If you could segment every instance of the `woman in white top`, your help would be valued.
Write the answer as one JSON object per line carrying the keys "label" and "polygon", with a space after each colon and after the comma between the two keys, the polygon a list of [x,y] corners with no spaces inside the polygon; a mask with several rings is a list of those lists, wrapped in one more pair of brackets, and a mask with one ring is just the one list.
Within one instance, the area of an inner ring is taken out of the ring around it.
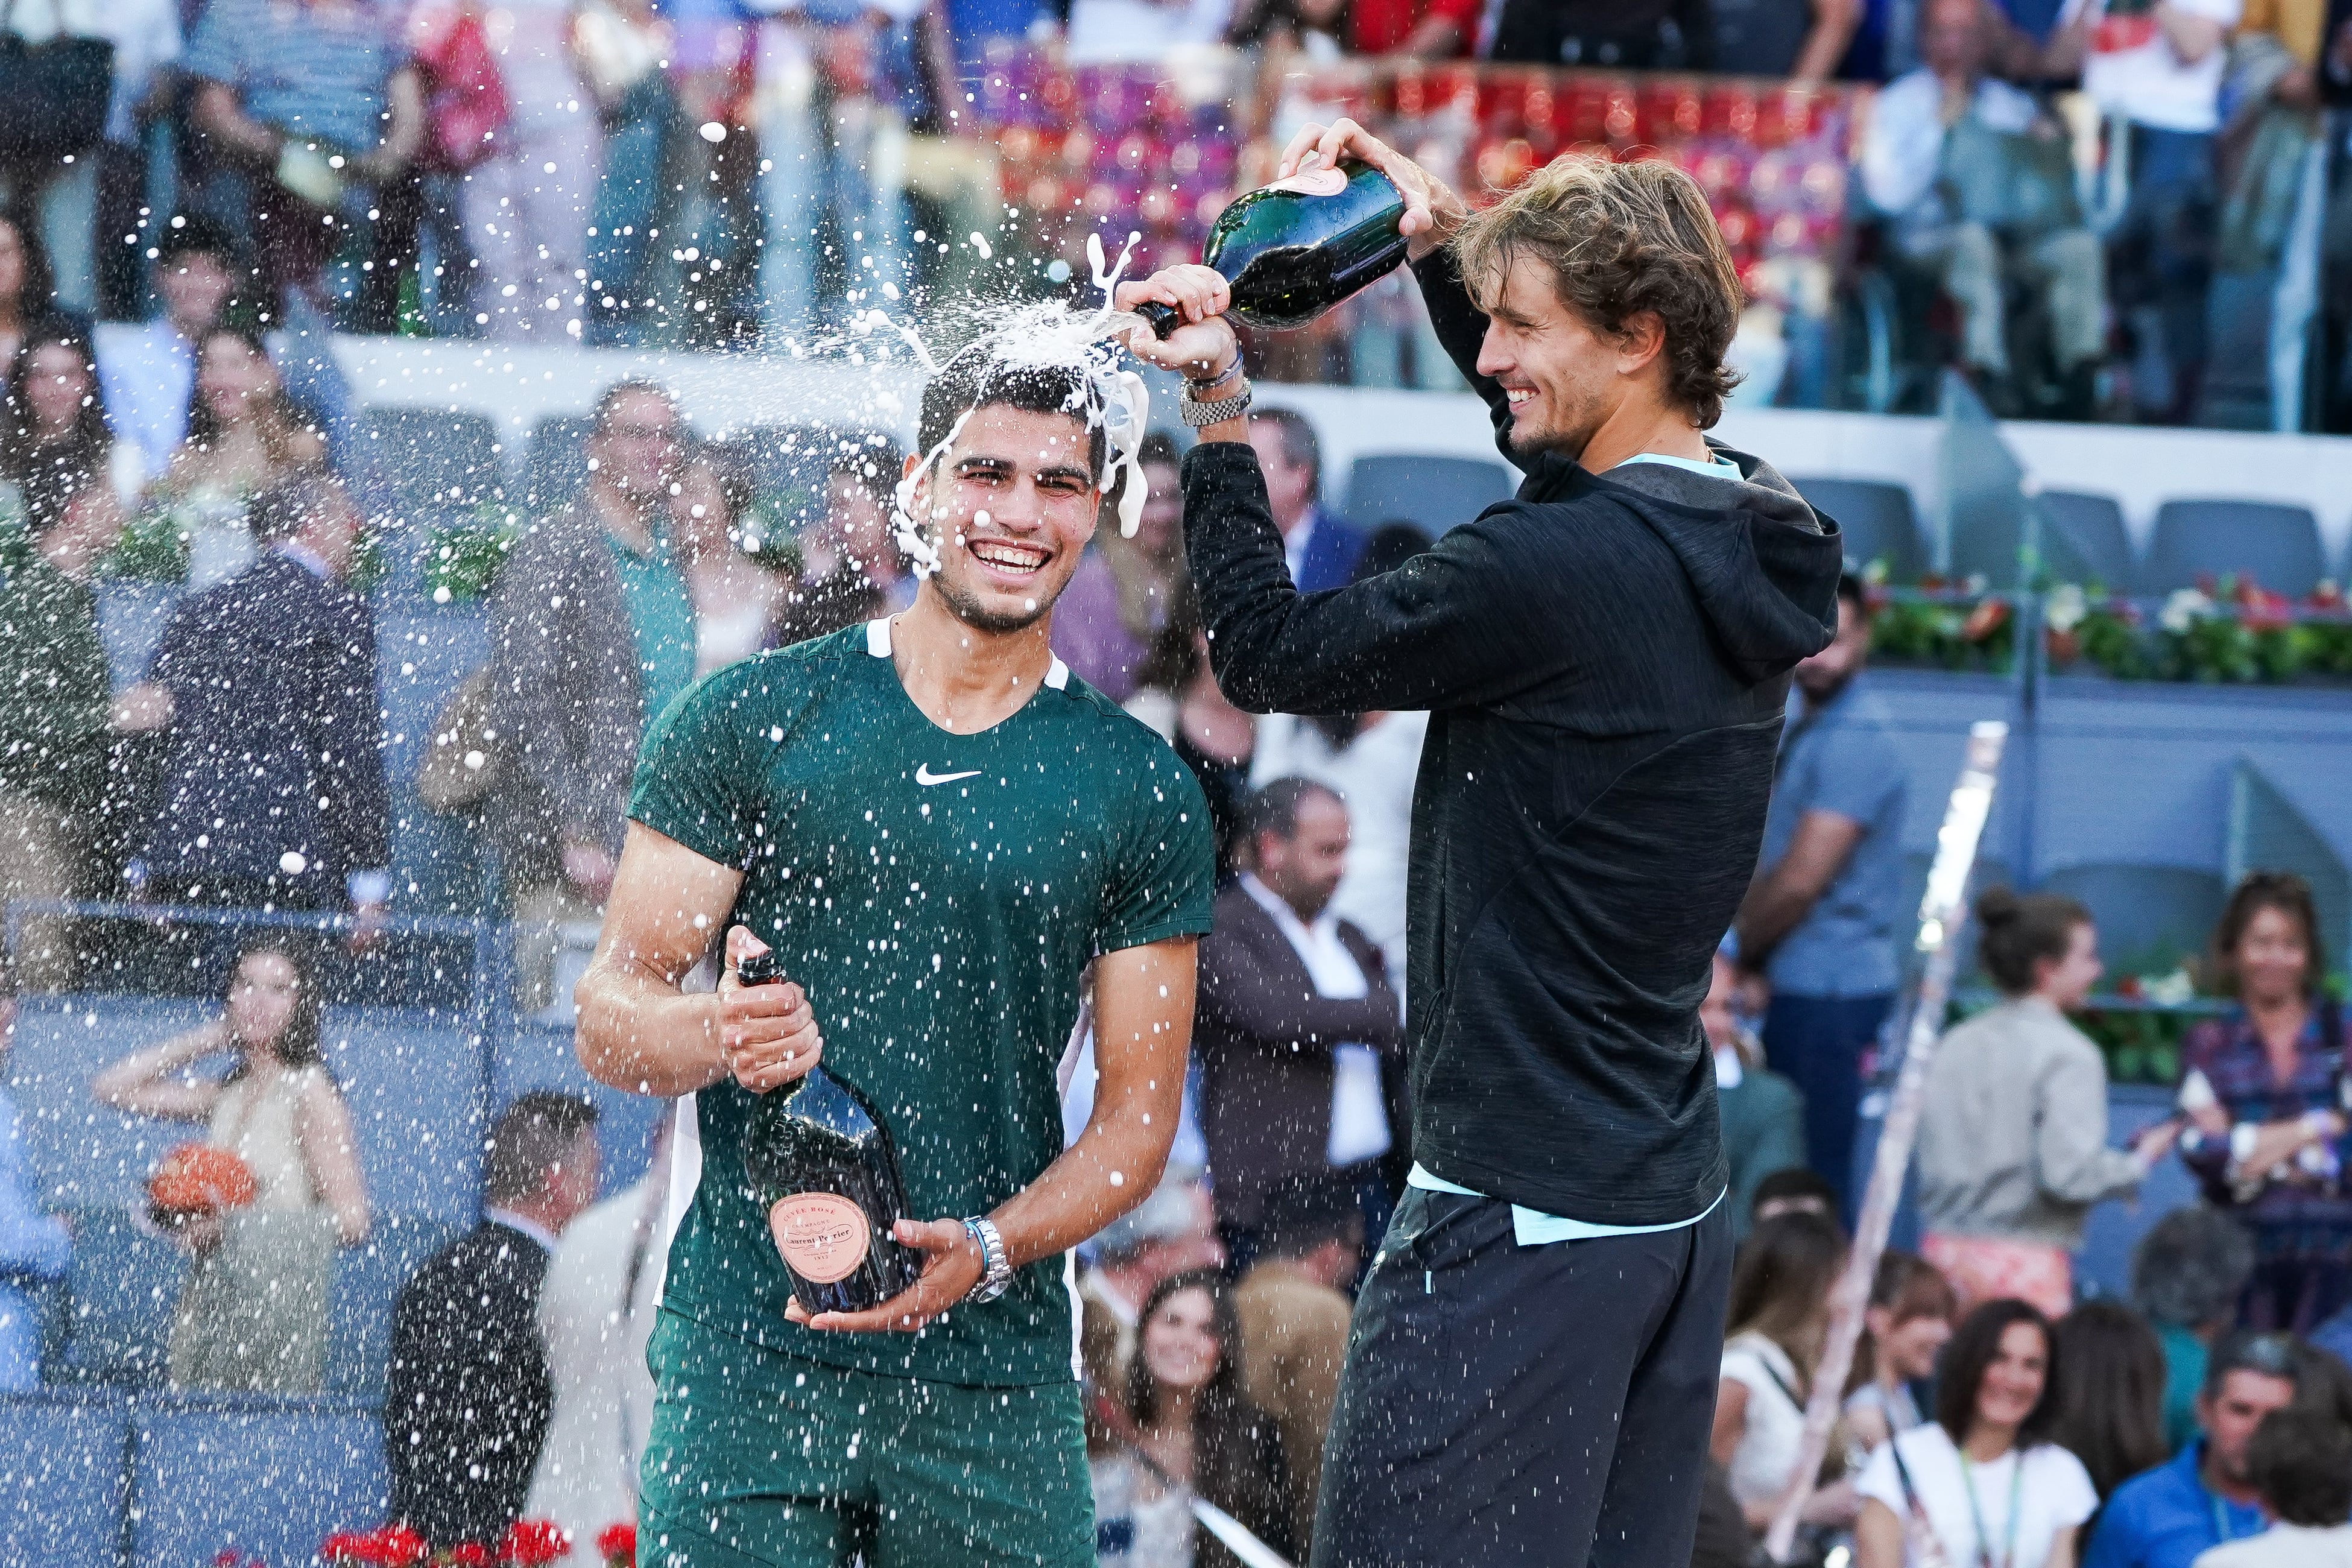
{"label": "woman in white top", "polygon": [[2090,1478],[2075,1456],[2045,1439],[2055,1407],[2050,1394],[2053,1342],[2049,1322],[2035,1307],[2005,1298],[1982,1304],[1962,1322],[1942,1356],[1936,1419],[1895,1438],[1874,1452],[1858,1484],[1864,1504],[1855,1529],[1857,1568],[2074,1568],[2078,1532],[2099,1501]]}
{"label": "woman in white top", "polygon": [[1933,1375],[1938,1356],[1951,1336],[1958,1310],[1955,1291],[1939,1270],[1914,1254],[1891,1250],[1881,1255],[1864,1316],[1865,1333],[1859,1345],[1843,1415],[1859,1451],[1869,1453],[1891,1437],[1921,1426],[1925,1418],[1911,1390]]}
{"label": "woman in white top", "polygon": [[[1835,1224],[1822,1215],[1798,1212],[1759,1223],[1740,1249],[1734,1268],[1727,1319],[1731,1329],[1724,1349],[1710,1448],[1712,1458],[1725,1468],[1733,1496],[1752,1529],[1768,1525],[1792,1481],[1813,1372],[1827,1331],[1829,1293],[1844,1264],[1847,1241]],[[1841,1526],[1851,1521],[1854,1499],[1850,1482],[1840,1479],[1813,1492],[1803,1517],[1808,1524]],[[1833,1471],[1843,1455],[1832,1456]]]}
{"label": "woman in white top", "polygon": [[[170,1378],[175,1386],[289,1394],[317,1392],[321,1386],[335,1247],[363,1243],[372,1223],[348,1107],[322,1060],[320,1038],[320,1004],[308,966],[283,938],[265,937],[247,945],[234,970],[223,1016],[112,1065],[92,1081],[96,1099],[126,1112],[206,1123],[205,1142],[236,1154],[251,1169],[258,1190],[253,1203],[184,1236],[195,1253],[179,1300],[170,1343]],[[196,1079],[186,1070],[205,1058],[233,1051],[239,1059],[225,1079]]]}

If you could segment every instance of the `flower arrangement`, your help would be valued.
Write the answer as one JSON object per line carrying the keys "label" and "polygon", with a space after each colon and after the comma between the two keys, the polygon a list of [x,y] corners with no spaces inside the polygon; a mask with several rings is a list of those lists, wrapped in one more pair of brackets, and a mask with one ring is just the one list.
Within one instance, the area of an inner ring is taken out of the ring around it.
{"label": "flower arrangement", "polygon": [[596,1550],[608,1568],[635,1568],[635,1528],[633,1522],[624,1521],[609,1525],[600,1531],[595,1539]]}
{"label": "flower arrangement", "polygon": [[424,562],[425,582],[434,604],[440,605],[478,601],[488,594],[522,530],[516,511],[488,503],[477,509],[469,521],[431,528],[427,535]]}
{"label": "flower arrangement", "polygon": [[368,1532],[337,1532],[320,1545],[319,1555],[324,1563],[355,1568],[544,1568],[561,1560],[570,1550],[571,1537],[558,1526],[548,1521],[520,1521],[511,1525],[495,1546],[473,1541],[437,1550],[405,1523],[388,1524]]}
{"label": "flower arrangement", "polygon": [[2009,596],[1990,592],[1981,574],[1955,584],[1933,575],[1924,578],[1915,590],[1895,590],[1885,585],[1884,563],[1874,562],[1864,574],[1874,650],[1879,657],[1909,662],[1936,664],[1949,669],[2004,672],[2011,668],[2015,653],[2016,606]]}

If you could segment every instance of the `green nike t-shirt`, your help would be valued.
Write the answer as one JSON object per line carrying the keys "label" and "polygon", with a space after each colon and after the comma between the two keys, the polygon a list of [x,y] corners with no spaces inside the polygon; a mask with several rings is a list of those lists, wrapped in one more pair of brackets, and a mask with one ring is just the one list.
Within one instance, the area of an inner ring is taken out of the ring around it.
{"label": "green nike t-shirt", "polygon": [[[629,810],[632,819],[744,876],[732,917],[765,941],[808,994],[825,1043],[825,1067],[868,1099],[896,1142],[912,1216],[924,1219],[984,1215],[1031,1183],[1063,1150],[1056,1069],[1076,1022],[1081,969],[1095,954],[1209,931],[1214,863],[1204,801],[1194,777],[1162,740],[1055,661],[1045,687],[1013,716],[981,734],[953,735],[925,718],[905,691],[889,654],[889,622],[879,621],[741,661],[693,685],[659,718],[645,742]],[[788,1279],[743,1173],[742,1141],[754,1097],[730,1080],[699,1092],[688,1114],[699,1149],[699,1179],[672,1248],[664,1304],[710,1329],[834,1365],[990,1387],[1070,1379],[1076,1320],[1063,1260],[1032,1263],[996,1302],[961,1306],[916,1334],[814,1331],[785,1321]]]}

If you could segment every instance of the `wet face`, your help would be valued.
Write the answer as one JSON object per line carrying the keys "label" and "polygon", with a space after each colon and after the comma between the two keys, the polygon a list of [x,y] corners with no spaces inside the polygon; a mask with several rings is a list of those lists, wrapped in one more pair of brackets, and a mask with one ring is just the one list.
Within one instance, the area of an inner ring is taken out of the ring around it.
{"label": "wet face", "polygon": [[21,232],[13,222],[0,218],[0,300],[16,304],[20,310],[26,308],[21,297],[27,280],[27,270],[25,246]]}
{"label": "wet face", "polygon": [[1046,616],[1076,569],[1096,524],[1097,497],[1090,467],[1087,427],[1073,416],[987,404],[970,414],[949,448],[916,480],[915,513],[937,550],[940,565],[930,581],[956,617],[975,629],[1001,634],[1023,629]]}
{"label": "wet face", "polygon": [[39,435],[47,437],[66,434],[73,428],[86,403],[95,395],[95,384],[81,353],[65,342],[47,342],[37,347],[27,360],[24,392]]}
{"label": "wet face", "polygon": [[1140,466],[1147,486],[1147,498],[1139,517],[1134,542],[1138,549],[1153,560],[1164,562],[1177,560],[1182,554],[1183,543],[1181,527],[1183,505],[1179,469],[1171,464],[1149,463]]}
{"label": "wet face", "polygon": [[2088,922],[2077,922],[2071,930],[2066,954],[2057,961],[2042,961],[2038,965],[2042,976],[2039,990],[2047,1000],[2063,1010],[2078,1009],[2093,991],[2105,970],[2100,958],[2095,927]]}
{"label": "wet face", "polygon": [[633,390],[619,396],[607,407],[587,446],[595,482],[640,505],[650,504],[666,495],[678,468],[683,425],[668,399],[652,390]]}
{"label": "wet face", "polygon": [[2253,1436],[2264,1416],[2293,1403],[2296,1388],[2291,1380],[2242,1368],[2229,1372],[2218,1391],[2210,1396],[2200,1393],[2195,1408],[2207,1439],[2207,1458],[2223,1479],[2241,1486],[2250,1480],[2246,1456]]}
{"label": "wet face", "polygon": [[166,317],[184,333],[194,336],[216,324],[235,287],[235,278],[224,259],[206,252],[186,252],[175,257],[159,272],[156,284]]}
{"label": "wet face", "polygon": [[1307,794],[1298,803],[1295,832],[1286,837],[1276,833],[1260,834],[1256,844],[1257,860],[1255,873],[1263,883],[1304,920],[1314,920],[1327,908],[1345,873],[1350,840],[1349,822],[1343,804],[1330,795],[1318,791]]}
{"label": "wet face", "polygon": [[1871,642],[1867,612],[1842,595],[1838,601],[1838,630],[1829,646],[1796,665],[1793,674],[1795,684],[1815,701],[1834,698],[1864,666]]}
{"label": "wet face", "polygon": [[1932,1314],[1916,1315],[1897,1322],[1887,1308],[1872,1308],[1866,1316],[1879,1361],[1901,1381],[1918,1381],[1932,1375],[1938,1355],[1952,1335],[1952,1325],[1947,1318]]}
{"label": "wet face", "polygon": [[1141,1327],[1139,1349],[1154,1379],[1163,1388],[1182,1392],[1198,1391],[1216,1373],[1222,1355],[1213,1327],[1213,1302],[1206,1289],[1190,1289],[1172,1292]]}
{"label": "wet face", "polygon": [[1735,1004],[1738,975],[1733,965],[1719,953],[1714,959],[1709,990],[1699,1009],[1699,1017],[1710,1047],[1716,1049],[1736,1047],[1738,1040],[1738,1028]]}
{"label": "wet face", "polygon": [[2291,1000],[2302,993],[2311,961],[2310,947],[2300,921],[2283,909],[2268,906],[2258,909],[2243,927],[2231,956],[2242,994],[2251,1002],[2276,1004]]}
{"label": "wet face", "polygon": [[1512,423],[1507,440],[1514,450],[1525,454],[1549,452],[1577,459],[1624,396],[1631,384],[1623,374],[1625,343],[1619,336],[1602,331],[1559,298],[1549,270],[1537,259],[1523,254],[1513,258],[1496,289],[1475,368],[1499,384],[1509,401]]}
{"label": "wet face", "polygon": [[1995,1353],[1979,1385],[1975,1413],[1979,1422],[2011,1429],[2022,1424],[2040,1400],[2046,1381],[2049,1348],[2043,1332],[2035,1323],[2021,1321],[2010,1324],[2001,1334]]}
{"label": "wet face", "polygon": [[199,363],[196,388],[215,419],[226,427],[242,424],[251,416],[256,401],[266,404],[276,397],[279,385],[276,371],[267,357],[239,337],[222,332],[205,340]]}
{"label": "wet face", "polygon": [[226,1001],[226,1018],[232,1034],[248,1054],[260,1055],[275,1043],[293,1018],[300,979],[292,963],[280,952],[257,952],[247,957],[239,964]]}

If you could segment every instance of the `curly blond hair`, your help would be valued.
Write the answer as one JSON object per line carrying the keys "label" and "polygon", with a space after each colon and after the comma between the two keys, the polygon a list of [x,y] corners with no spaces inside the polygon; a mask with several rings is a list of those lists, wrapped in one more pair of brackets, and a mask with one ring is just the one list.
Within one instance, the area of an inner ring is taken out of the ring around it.
{"label": "curly blond hair", "polygon": [[1463,225],[1449,243],[1475,303],[1490,311],[1514,263],[1524,253],[1549,268],[1559,300],[1602,331],[1619,334],[1635,314],[1654,313],[1664,329],[1667,395],[1701,429],[1714,426],[1738,376],[1723,363],[1740,314],[1743,294],[1734,266],[1703,193],[1694,180],[1673,165],[1654,160],[1620,163],[1604,157],[1572,153],[1558,158]]}

